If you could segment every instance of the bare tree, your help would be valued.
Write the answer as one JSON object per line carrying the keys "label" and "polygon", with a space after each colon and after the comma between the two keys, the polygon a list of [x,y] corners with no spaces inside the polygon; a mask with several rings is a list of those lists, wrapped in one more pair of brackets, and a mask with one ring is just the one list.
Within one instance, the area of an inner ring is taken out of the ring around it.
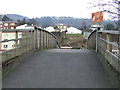
{"label": "bare tree", "polygon": [[112,20],[113,19],[118,19],[120,16],[120,0],[95,0],[89,4],[93,6],[89,6],[92,7],[96,7],[102,9],[103,13],[104,12],[110,13],[109,14]]}
{"label": "bare tree", "polygon": [[86,21],[82,21],[82,25],[83,29],[86,29],[87,25]]}

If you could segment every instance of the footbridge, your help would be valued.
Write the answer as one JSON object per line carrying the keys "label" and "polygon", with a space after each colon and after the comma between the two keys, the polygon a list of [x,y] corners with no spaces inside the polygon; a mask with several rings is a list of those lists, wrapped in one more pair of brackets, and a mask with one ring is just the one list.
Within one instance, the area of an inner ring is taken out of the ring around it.
{"label": "footbridge", "polygon": [[1,77],[2,79],[2,88],[120,88],[120,73],[119,44],[119,35],[120,33],[117,31],[109,31],[105,30],[99,31],[93,31],[90,35],[87,40],[87,49],[82,49],[78,50],[74,49],[60,49],[60,46],[56,36],[49,32],[45,30],[36,27],[33,29],[25,29],[1,30],[0,33],[12,33],[14,32],[15,37],[16,38],[7,40],[5,39],[1,41],[0,42],[0,46],[5,45],[5,43],[9,43],[14,48],[7,50],[1,50],[0,53],[0,62],[2,73]]}

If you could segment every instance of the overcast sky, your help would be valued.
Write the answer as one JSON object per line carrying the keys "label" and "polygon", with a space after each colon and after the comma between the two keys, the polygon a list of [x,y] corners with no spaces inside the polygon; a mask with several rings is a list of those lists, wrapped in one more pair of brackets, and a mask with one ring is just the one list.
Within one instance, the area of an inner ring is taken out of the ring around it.
{"label": "overcast sky", "polygon": [[[0,6],[0,13],[3,14],[17,14],[29,17],[30,18],[36,17],[49,16],[54,16],[58,17],[63,16],[69,16],[77,18],[91,18],[91,13],[99,11],[100,10],[96,8],[92,8],[88,9],[89,3],[93,0],[1,0],[0,3],[1,3]],[[106,14],[104,14],[105,18],[107,17]]]}

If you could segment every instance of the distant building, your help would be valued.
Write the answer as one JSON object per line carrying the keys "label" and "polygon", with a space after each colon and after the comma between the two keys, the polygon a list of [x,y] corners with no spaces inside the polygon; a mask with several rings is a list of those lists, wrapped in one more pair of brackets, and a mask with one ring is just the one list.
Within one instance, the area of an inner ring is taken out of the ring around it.
{"label": "distant building", "polygon": [[[16,33],[14,32],[1,32],[0,30],[0,41],[14,39],[16,38]],[[15,41],[9,41],[11,42],[0,43],[0,51],[8,50],[13,49],[17,46],[15,46]],[[9,21],[11,22],[2,22],[0,23],[1,27],[1,29],[15,29],[15,27],[17,23],[13,22]],[[26,24],[25,25],[17,26],[16,29],[34,29],[34,26],[32,26],[34,25],[30,26]],[[21,38],[22,36],[22,32],[18,32],[18,38]]]}
{"label": "distant building", "polygon": [[90,29],[93,30],[97,30],[97,27],[101,28],[100,29],[100,30],[104,30],[104,25],[102,24],[97,24],[99,25],[95,24],[91,24],[91,25]]}
{"label": "distant building", "polygon": [[54,32],[57,31],[53,28],[55,27],[50,26],[48,27],[46,27],[45,30],[50,32]]}
{"label": "distant building", "polygon": [[17,25],[18,24],[14,21],[0,21],[0,29],[15,29]]}
{"label": "distant building", "polygon": [[68,26],[63,24],[59,24],[58,26],[57,24],[58,30],[60,30],[61,32],[65,32],[67,30]]}
{"label": "distant building", "polygon": [[17,25],[16,29],[34,29],[34,25],[29,25],[26,24],[18,26]]}
{"label": "distant building", "polygon": [[[14,32],[0,32],[0,41],[8,40],[13,39],[17,38],[16,37],[16,33]],[[16,48],[15,47],[15,41],[9,41],[11,42],[0,43],[0,51],[8,50]],[[22,32],[19,32],[18,34],[18,38],[21,38],[22,36]]]}
{"label": "distant building", "polygon": [[[14,32],[0,32],[0,41],[6,40],[15,39],[16,37],[16,33]],[[8,50],[13,49],[17,46],[15,46],[15,41],[11,41],[9,42],[1,43],[0,46],[0,51]],[[15,29],[15,28],[11,28],[16,26],[16,23],[9,21],[11,22],[1,22],[1,23],[3,27],[3,29]],[[16,29],[30,29],[34,29],[34,28],[33,24],[32,26],[30,26],[26,24],[24,25],[17,26]],[[21,38],[22,36],[22,32],[18,32],[18,38]]]}
{"label": "distant building", "polygon": [[[14,21],[0,21],[0,29],[15,29],[15,28],[17,25],[18,24]],[[15,32],[9,33],[11,32],[4,32],[0,31],[0,41],[12,39],[15,39]],[[14,47],[15,42],[14,41],[12,42],[13,41],[10,42],[0,43],[0,51],[5,50],[13,49]],[[2,18],[1,15],[0,18]],[[18,36],[19,38],[19,35]]]}
{"label": "distant building", "polygon": [[70,34],[82,34],[82,31],[74,27],[70,27],[68,28],[67,29],[67,33]]}

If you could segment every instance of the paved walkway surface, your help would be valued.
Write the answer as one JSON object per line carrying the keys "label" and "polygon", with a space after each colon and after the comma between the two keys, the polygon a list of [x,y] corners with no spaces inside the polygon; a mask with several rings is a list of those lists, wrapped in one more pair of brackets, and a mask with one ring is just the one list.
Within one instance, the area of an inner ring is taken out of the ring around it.
{"label": "paved walkway surface", "polygon": [[48,50],[37,52],[36,52],[31,55],[14,69],[6,75],[3,79],[3,88],[110,88],[111,86],[109,82],[106,78],[103,67],[101,63],[97,57],[96,54],[88,50],[77,50],[51,49],[53,50]]}

